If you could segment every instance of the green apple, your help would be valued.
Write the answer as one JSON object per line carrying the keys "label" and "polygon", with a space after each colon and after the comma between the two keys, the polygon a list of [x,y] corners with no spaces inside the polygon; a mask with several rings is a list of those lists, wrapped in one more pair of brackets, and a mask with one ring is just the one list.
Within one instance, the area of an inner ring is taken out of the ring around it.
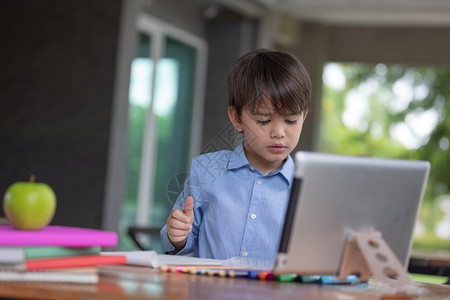
{"label": "green apple", "polygon": [[38,183],[34,182],[34,176],[32,176],[29,182],[17,182],[8,187],[4,196],[3,203],[3,209],[6,216],[10,223],[17,229],[30,230],[38,230],[44,227],[50,223],[54,215],[56,208],[56,197],[54,192],[51,187],[44,183]]}

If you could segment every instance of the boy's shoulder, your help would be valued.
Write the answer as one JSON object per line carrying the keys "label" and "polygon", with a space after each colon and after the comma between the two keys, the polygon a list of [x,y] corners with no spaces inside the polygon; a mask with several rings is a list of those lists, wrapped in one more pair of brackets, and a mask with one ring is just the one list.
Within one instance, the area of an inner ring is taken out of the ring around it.
{"label": "boy's shoulder", "polygon": [[230,158],[233,153],[233,151],[229,150],[220,150],[218,151],[206,153],[196,156],[193,160],[193,164],[198,164],[215,165],[226,166],[228,163]]}
{"label": "boy's shoulder", "polygon": [[220,169],[224,169],[228,168],[228,166],[230,159],[234,152],[230,150],[220,150],[218,151],[205,153],[200,155],[193,158],[192,163],[192,167],[196,168],[205,169],[205,168],[218,170]]}

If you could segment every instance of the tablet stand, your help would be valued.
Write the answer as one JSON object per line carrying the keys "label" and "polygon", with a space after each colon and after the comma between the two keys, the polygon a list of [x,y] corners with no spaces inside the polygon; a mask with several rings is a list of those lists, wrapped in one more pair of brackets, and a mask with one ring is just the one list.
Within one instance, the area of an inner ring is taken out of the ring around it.
{"label": "tablet stand", "polygon": [[412,281],[403,265],[382,237],[380,232],[374,231],[362,231],[355,233],[347,243],[344,253],[340,268],[339,278],[344,279],[349,275],[358,275],[361,281],[367,281],[371,275],[377,283],[383,284],[394,294],[411,294],[411,289]]}

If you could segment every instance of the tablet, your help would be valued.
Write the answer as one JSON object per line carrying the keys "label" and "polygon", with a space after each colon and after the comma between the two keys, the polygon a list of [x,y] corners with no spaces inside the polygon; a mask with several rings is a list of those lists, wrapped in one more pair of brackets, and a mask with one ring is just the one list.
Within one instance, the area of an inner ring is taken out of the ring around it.
{"label": "tablet", "polygon": [[422,202],[430,167],[428,162],[420,161],[358,157],[316,153],[299,151],[295,155],[295,173],[284,225],[274,269],[275,273],[288,273],[322,275],[338,275],[343,253],[348,240],[354,232],[368,229],[378,231],[404,266],[408,263],[415,223]]}

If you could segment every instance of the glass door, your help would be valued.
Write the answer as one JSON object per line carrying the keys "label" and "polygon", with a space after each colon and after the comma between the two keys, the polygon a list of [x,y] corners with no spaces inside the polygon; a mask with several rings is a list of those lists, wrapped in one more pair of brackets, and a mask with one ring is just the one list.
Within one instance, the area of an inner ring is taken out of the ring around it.
{"label": "glass door", "polygon": [[[181,188],[192,156],[199,154],[200,144],[201,113],[203,104],[204,76],[206,61],[206,44],[201,40],[148,16],[141,16],[138,22],[139,39],[136,56],[132,63],[130,80],[129,105],[127,180],[126,198],[122,208],[119,248],[126,250],[134,249],[136,245],[126,236],[127,228],[132,225],[160,228],[164,225],[177,194]],[[151,238],[143,236],[141,241],[153,250],[162,251],[158,236]]]}

